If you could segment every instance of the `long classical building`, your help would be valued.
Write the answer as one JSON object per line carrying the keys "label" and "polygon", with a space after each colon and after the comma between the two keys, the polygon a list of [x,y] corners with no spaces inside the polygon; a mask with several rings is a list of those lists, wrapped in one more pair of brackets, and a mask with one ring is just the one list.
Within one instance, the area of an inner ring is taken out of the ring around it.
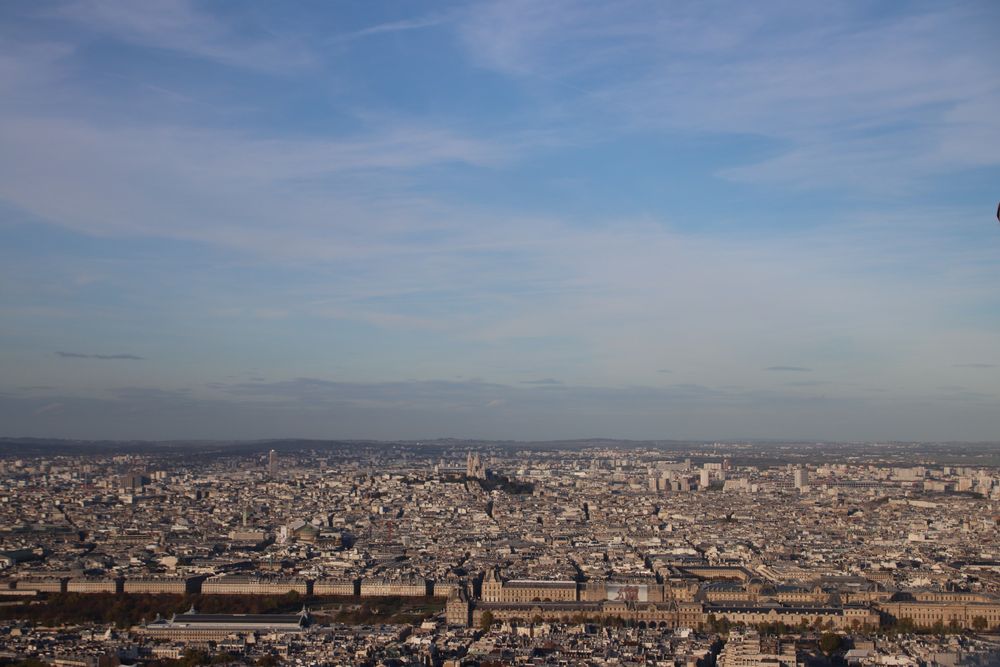
{"label": "long classical building", "polygon": [[823,625],[840,630],[865,627],[874,628],[880,624],[880,614],[875,610],[866,606],[817,606],[785,605],[772,603],[752,605],[712,604],[703,606],[704,622],[708,621],[709,617],[744,625],[756,625],[770,623],[782,623],[788,626],[810,626]]}
{"label": "long classical building", "polygon": [[487,611],[494,620],[514,620],[529,621],[539,619],[550,621],[568,621],[589,620],[594,621],[604,618],[619,618],[636,622],[643,626],[668,628],[687,627],[701,627],[705,617],[700,603],[639,603],[606,601],[602,602],[545,602],[523,603],[475,603],[471,608],[471,621],[473,625],[481,624]]}
{"label": "long classical building", "polygon": [[268,578],[234,575],[219,575],[205,580],[201,586],[201,594],[217,594],[240,595],[246,594],[261,595],[283,595],[293,591],[303,595],[311,594],[311,581],[298,578]]}
{"label": "long classical building", "polygon": [[399,579],[366,578],[360,582],[360,597],[398,596],[411,597],[422,597],[432,594],[433,583],[421,578]]}
{"label": "long classical building", "polygon": [[532,619],[559,620],[616,617],[653,626],[703,628],[718,620],[741,625],[782,624],[794,627],[809,626],[846,630],[879,626],[882,622],[909,621],[918,627],[929,628],[939,625],[955,628],[982,630],[1000,628],[1000,601],[980,593],[953,591],[917,591],[896,596],[877,583],[858,577],[828,577],[807,585],[777,585],[754,576],[744,568],[726,567],[677,568],[679,576],[664,583],[645,578],[617,581],[591,581],[515,579],[504,580],[494,568],[484,573],[480,600],[470,599],[464,591],[451,591],[447,605],[448,622],[479,624],[487,613],[495,620]]}
{"label": "long classical building", "polygon": [[69,577],[63,576],[51,576],[47,577],[29,577],[12,582],[17,590],[43,592],[50,593],[61,593],[66,592]]}
{"label": "long classical building", "polygon": [[878,611],[867,604],[845,604],[828,602],[830,594],[820,586],[780,590],[751,578],[743,568],[706,568],[690,576],[727,580],[698,584],[690,579],[660,584],[655,579],[635,578],[630,580],[577,582],[557,580],[502,579],[494,569],[484,573],[480,600],[471,600],[462,590],[451,592],[446,607],[447,622],[460,625],[479,624],[486,618],[497,620],[534,620],[563,621],[587,619],[618,618],[649,627],[675,628],[679,627],[704,628],[714,620],[746,625],[783,623],[789,626],[820,626],[846,630],[853,628],[878,626],[881,618]]}
{"label": "long classical building", "polygon": [[529,621],[537,619],[554,621],[598,620],[604,618],[618,618],[636,623],[641,626],[671,628],[685,627],[704,629],[713,618],[719,620],[725,619],[734,624],[754,625],[780,622],[789,626],[812,625],[818,624],[841,630],[865,626],[876,627],[880,618],[878,612],[868,607],[802,607],[775,605],[753,606],[722,606],[706,605],[700,602],[630,602],[616,601],[594,602],[474,603],[449,600],[446,614],[450,622],[464,618],[463,609],[469,609],[468,620],[474,625],[480,624],[487,613],[493,620],[514,620]]}
{"label": "long classical building", "polygon": [[697,586],[660,584],[654,578],[638,577],[629,579],[593,581],[580,583],[573,580],[517,579],[502,579],[494,568],[486,572],[483,578],[481,600],[487,603],[578,602],[626,601],[639,602],[664,602],[672,600],[693,600]]}
{"label": "long classical building", "polygon": [[945,602],[915,600],[911,601],[886,602],[876,605],[891,621],[909,620],[916,627],[929,628],[939,624],[944,626],[978,630],[1000,628],[1000,602],[980,602],[976,601],[964,602]]}
{"label": "long classical building", "polygon": [[178,576],[176,577],[152,577],[130,578],[125,579],[123,583],[123,592],[128,593],[171,594],[199,593],[202,577],[189,576],[185,577]]}
{"label": "long classical building", "polygon": [[66,592],[75,593],[122,593],[124,589],[124,580],[121,578],[73,578],[68,580],[66,587]]}
{"label": "long classical building", "polygon": [[313,581],[312,588],[312,593],[317,596],[330,595],[336,595],[351,596],[359,594],[359,581],[355,579],[348,579],[320,578]]}
{"label": "long classical building", "polygon": [[221,640],[234,635],[242,635],[272,633],[301,633],[309,624],[311,620],[308,612],[305,608],[297,614],[200,614],[193,608],[187,612],[173,615],[170,619],[161,618],[132,628],[137,634],[174,640],[195,641]]}
{"label": "long classical building", "polygon": [[494,569],[487,572],[482,583],[482,601],[490,603],[515,603],[538,602],[575,601],[579,599],[577,582],[570,580],[530,580],[526,579],[502,580]]}

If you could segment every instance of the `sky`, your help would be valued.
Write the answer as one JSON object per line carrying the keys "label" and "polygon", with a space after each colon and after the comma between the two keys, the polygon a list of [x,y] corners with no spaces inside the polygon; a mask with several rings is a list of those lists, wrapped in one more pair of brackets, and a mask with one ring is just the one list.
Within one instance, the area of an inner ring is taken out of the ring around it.
{"label": "sky", "polygon": [[635,439],[1000,440],[1000,147],[1000,4],[993,2],[472,2],[197,2],[193,0],[18,0],[0,3],[0,435],[100,439],[343,438]]}

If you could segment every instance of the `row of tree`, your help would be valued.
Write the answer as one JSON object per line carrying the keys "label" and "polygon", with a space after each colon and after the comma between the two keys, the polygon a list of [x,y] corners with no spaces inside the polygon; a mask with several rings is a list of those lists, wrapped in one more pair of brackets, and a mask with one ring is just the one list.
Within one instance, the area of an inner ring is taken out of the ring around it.
{"label": "row of tree", "polygon": [[302,596],[295,591],[284,595],[263,596],[223,595],[129,594],[97,593],[50,593],[44,600],[0,607],[0,620],[22,620],[49,626],[92,622],[116,625],[123,628],[145,620],[151,621],[158,615],[165,617],[184,612],[193,607],[203,613],[280,613],[298,611],[305,604],[314,605],[328,602],[327,598]]}

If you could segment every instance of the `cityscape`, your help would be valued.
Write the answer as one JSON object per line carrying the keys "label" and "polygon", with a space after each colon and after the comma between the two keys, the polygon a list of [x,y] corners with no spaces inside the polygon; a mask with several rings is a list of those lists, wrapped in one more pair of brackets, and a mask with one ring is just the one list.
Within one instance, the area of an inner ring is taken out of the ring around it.
{"label": "cityscape", "polygon": [[2,656],[51,664],[546,665],[798,666],[803,665],[991,665],[1000,660],[1000,464],[995,447],[964,444],[867,443],[493,442],[472,441],[378,442],[93,443],[5,439],[0,510]]}
{"label": "cityscape", "polygon": [[1000,667],[1000,0],[0,0],[0,667]]}

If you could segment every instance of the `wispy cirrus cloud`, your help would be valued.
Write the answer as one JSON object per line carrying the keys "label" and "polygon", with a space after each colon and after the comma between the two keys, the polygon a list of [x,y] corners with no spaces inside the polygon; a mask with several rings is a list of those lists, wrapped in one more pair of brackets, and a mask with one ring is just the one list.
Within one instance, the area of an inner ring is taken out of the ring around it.
{"label": "wispy cirrus cloud", "polygon": [[448,22],[449,18],[443,15],[434,15],[420,18],[391,21],[381,23],[333,37],[330,41],[339,42],[347,42],[367,37],[438,27]]}
{"label": "wispy cirrus cloud", "polygon": [[0,49],[0,92],[10,95],[16,94],[23,95],[25,91],[41,92],[58,73],[63,62],[72,55],[75,49],[74,45],[52,40],[37,42],[28,42],[11,40]]}
{"label": "wispy cirrus cloud", "polygon": [[57,412],[64,407],[62,403],[56,403],[47,403],[34,409],[31,414],[36,417],[51,413]]}
{"label": "wispy cirrus cloud", "polygon": [[1000,86],[992,72],[999,51],[986,26],[998,18],[995,8],[979,5],[943,8],[932,6],[909,13],[874,17],[846,6],[807,9],[787,2],[773,16],[743,7],[719,11],[706,3],[618,3],[562,2],[542,3],[494,2],[477,5],[464,14],[458,31],[471,56],[483,66],[540,86],[546,81],[581,85],[578,103],[610,113],[620,129],[742,134],[773,139],[772,155],[720,170],[721,176],[739,181],[824,189],[845,188],[894,193],[913,186],[919,179],[951,169],[998,165],[1000,158],[987,148],[1000,142],[1000,122],[992,112],[1000,102]]}
{"label": "wispy cirrus cloud", "polygon": [[125,0],[75,0],[46,12],[49,18],[63,19],[79,26],[137,46],[158,48],[239,67],[268,71],[279,71],[306,66],[314,62],[312,55],[294,39],[277,37],[268,26],[259,25],[241,32],[234,30],[231,24],[201,9],[191,0],[157,0],[139,5]]}
{"label": "wispy cirrus cloud", "polygon": [[90,354],[74,352],[56,351],[56,357],[67,359],[84,359],[107,360],[144,360],[144,357],[132,354],[119,353],[115,354]]}
{"label": "wispy cirrus cloud", "polygon": [[[389,128],[365,139],[315,141],[259,138],[173,127],[143,128],[108,128],[72,120],[7,118],[0,129],[0,147],[5,155],[21,155],[22,160],[0,159],[0,197],[22,208],[88,233],[132,233],[188,239],[223,245],[259,243],[259,248],[288,248],[296,252],[337,248],[356,254],[359,245],[371,246],[380,232],[420,231],[411,226],[419,220],[421,227],[441,226],[428,215],[435,206],[428,199],[392,188],[393,172],[451,164],[486,166],[504,163],[517,151],[516,142],[505,144],[462,136],[447,130],[414,126]],[[162,208],[159,193],[165,189],[177,194],[176,207]],[[44,194],[56,183],[63,194],[57,199]],[[289,222],[281,231],[271,224],[278,216]],[[126,191],[119,186],[127,180],[135,186]],[[206,215],[212,215],[213,225],[202,224]],[[86,168],[97,161],[102,169]]]}

